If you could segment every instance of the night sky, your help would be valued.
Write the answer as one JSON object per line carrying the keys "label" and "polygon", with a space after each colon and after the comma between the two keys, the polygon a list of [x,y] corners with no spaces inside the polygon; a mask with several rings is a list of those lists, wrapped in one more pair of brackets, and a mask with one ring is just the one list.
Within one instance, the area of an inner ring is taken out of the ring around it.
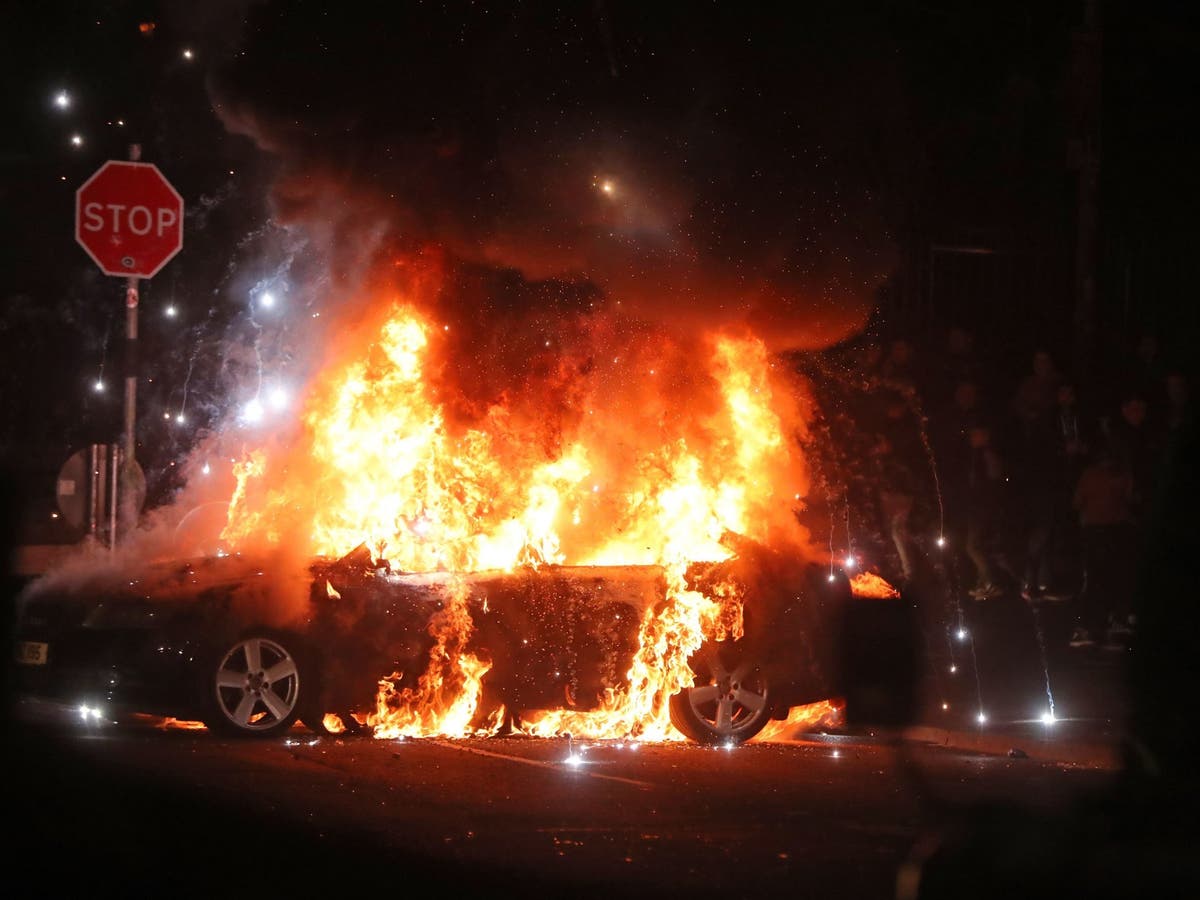
{"label": "night sky", "polygon": [[[513,322],[537,305],[568,309],[618,295],[641,316],[750,321],[778,349],[821,345],[859,328],[883,335],[901,325],[879,314],[880,298],[899,291],[915,249],[940,240],[1015,235],[1072,260],[1076,178],[1066,162],[1072,104],[1071,33],[1083,20],[1084,3],[808,3],[784,16],[772,6],[731,3],[643,4],[598,1],[578,4],[60,3],[18,4],[6,12],[3,90],[6,127],[0,139],[0,213],[3,219],[3,409],[0,455],[22,478],[35,519],[53,507],[53,474],[73,450],[117,436],[120,420],[121,284],[99,273],[73,239],[73,192],[106,158],[124,159],[133,140],[179,189],[187,208],[184,251],[142,289],[142,376],[139,429],[152,497],[168,497],[176,462],[246,394],[301,379],[317,313],[329,317],[384,254],[441,251],[477,290],[445,299],[466,320]],[[1180,4],[1101,4],[1104,31],[1102,213],[1102,313],[1107,334],[1129,328],[1131,303],[1159,323],[1194,323],[1195,170],[1192,137],[1198,16]],[[1132,299],[1114,286],[1126,258],[1141,260]]]}

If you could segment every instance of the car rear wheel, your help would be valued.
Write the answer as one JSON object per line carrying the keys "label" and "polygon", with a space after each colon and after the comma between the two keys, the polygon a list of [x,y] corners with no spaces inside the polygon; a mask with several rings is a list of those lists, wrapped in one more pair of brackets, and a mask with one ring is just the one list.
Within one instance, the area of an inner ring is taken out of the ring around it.
{"label": "car rear wheel", "polygon": [[770,720],[771,702],[770,687],[756,657],[733,644],[721,643],[708,643],[691,660],[696,683],[670,699],[670,718],[676,728],[686,736],[705,744],[741,743],[756,735]]}
{"label": "car rear wheel", "polygon": [[209,727],[232,735],[265,737],[276,735],[290,728],[298,717],[303,690],[310,689],[302,677],[302,666],[293,642],[286,638],[253,633],[238,640],[217,655],[209,673],[210,714],[204,719]]}

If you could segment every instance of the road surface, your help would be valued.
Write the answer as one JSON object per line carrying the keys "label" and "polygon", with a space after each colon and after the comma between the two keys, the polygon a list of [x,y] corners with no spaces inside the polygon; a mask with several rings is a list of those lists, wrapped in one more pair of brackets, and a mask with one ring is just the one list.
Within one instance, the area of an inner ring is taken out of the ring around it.
{"label": "road surface", "polygon": [[285,740],[249,741],[141,725],[94,728],[22,717],[19,709],[10,736],[12,881],[49,895],[86,889],[206,896],[309,895],[326,890],[408,897],[413,890],[435,890],[438,896],[670,896],[707,897],[816,896],[893,897],[898,870],[917,845],[963,810],[982,802],[1014,802],[1049,814],[1065,814],[1080,800],[1105,789],[1113,772],[920,747],[901,750],[870,736],[830,736],[725,749],[683,744],[660,745],[519,738],[381,741],[368,738],[320,738],[298,727]]}

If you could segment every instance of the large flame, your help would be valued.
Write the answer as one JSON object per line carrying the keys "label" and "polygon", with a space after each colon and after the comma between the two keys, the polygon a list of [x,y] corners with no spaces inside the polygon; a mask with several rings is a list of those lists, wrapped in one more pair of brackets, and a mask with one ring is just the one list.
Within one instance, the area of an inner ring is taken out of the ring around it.
{"label": "large flame", "polygon": [[[233,548],[298,541],[316,555],[339,556],[363,543],[404,571],[470,572],[548,563],[589,565],[658,564],[667,572],[668,604],[645,614],[627,685],[610,690],[599,711],[548,713],[522,726],[533,733],[571,732],[581,736],[672,737],[666,700],[693,680],[686,661],[705,639],[718,637],[739,625],[736,597],[710,598],[685,588],[683,572],[691,561],[719,561],[731,555],[721,538],[730,532],[777,545],[804,541],[795,513],[807,483],[799,442],[805,427],[797,389],[754,335],[715,334],[689,345],[652,332],[635,336],[616,353],[610,344],[590,343],[570,349],[543,380],[553,387],[555,402],[542,399],[535,382],[507,394],[465,423],[456,413],[452,334],[411,302],[390,303],[367,353],[349,341],[306,398],[301,434],[284,446],[256,448],[237,466],[238,481],[223,539]],[[464,590],[450,591],[450,601],[429,628],[435,642],[427,674],[415,685],[384,678],[372,722],[378,735],[466,734],[479,713],[501,713],[478,709],[487,665],[465,649],[473,627]]]}

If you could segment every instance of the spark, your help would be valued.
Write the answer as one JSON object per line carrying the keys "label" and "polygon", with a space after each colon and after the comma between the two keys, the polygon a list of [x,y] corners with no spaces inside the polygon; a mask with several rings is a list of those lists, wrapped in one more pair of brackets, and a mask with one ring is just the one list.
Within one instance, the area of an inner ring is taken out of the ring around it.
{"label": "spark", "polygon": [[175,420],[177,424],[184,424],[186,420],[185,415],[181,412],[175,416]]}
{"label": "spark", "polygon": [[832,583],[836,580],[836,576],[831,572],[828,577],[828,581]]}
{"label": "spark", "polygon": [[93,390],[98,393],[102,393],[105,389],[105,383],[101,380],[97,380],[93,386]]}
{"label": "spark", "polygon": [[834,759],[840,758],[840,750],[836,749],[834,749],[831,754]]}
{"label": "spark", "polygon": [[50,516],[53,520],[59,518],[59,514],[56,512],[51,512]]}
{"label": "spark", "polygon": [[985,724],[987,721],[987,717],[984,711],[981,710],[978,714],[976,718],[977,722],[981,725]]}
{"label": "spark", "polygon": [[946,540],[944,536],[939,536],[936,540],[936,544],[940,549],[946,545]]}
{"label": "spark", "polygon": [[941,706],[941,707],[943,711],[947,711],[949,709],[949,705],[947,702],[943,702]]}
{"label": "spark", "polygon": [[83,137],[79,134],[73,134],[70,139],[71,144],[76,147],[81,147],[83,144]]}
{"label": "spark", "polygon": [[582,755],[574,753],[570,753],[564,761],[568,766],[577,767],[585,761]]}
{"label": "spark", "polygon": [[170,318],[174,318],[177,314],[177,308],[173,305],[168,305],[164,311],[165,315]]}
{"label": "spark", "polygon": [[1055,724],[1057,720],[1056,716],[1052,710],[1046,711],[1041,718],[1044,725],[1049,726]]}
{"label": "spark", "polygon": [[263,415],[263,408],[261,402],[256,398],[247,403],[243,409],[242,416],[246,421],[253,422],[260,421]]}
{"label": "spark", "polygon": [[60,92],[53,98],[54,105],[60,109],[66,109],[70,107],[71,103],[71,97],[65,90]]}
{"label": "spark", "polygon": [[959,641],[965,641],[968,635],[967,630],[961,627],[956,631],[956,636]]}
{"label": "spark", "polygon": [[601,192],[609,196],[614,196],[616,189],[615,183],[612,180],[606,179],[599,182],[597,186]]}
{"label": "spark", "polygon": [[185,48],[182,52],[182,56],[184,60],[190,61],[194,59],[194,55],[193,51],[189,48]]}
{"label": "spark", "polygon": [[263,307],[268,309],[273,308],[276,298],[271,292],[265,292],[259,296],[259,302]]}
{"label": "spark", "polygon": [[164,420],[168,420],[172,417],[171,416],[169,412],[164,412],[163,415]]}
{"label": "spark", "polygon": [[856,558],[852,555],[848,555],[844,562],[844,567],[848,569],[853,569],[856,564]]}
{"label": "spark", "polygon": [[210,465],[206,462],[201,470],[202,474],[207,476],[211,473],[211,469]]}
{"label": "spark", "polygon": [[957,671],[957,665],[955,664],[951,664],[949,668],[950,675],[951,674],[955,674]]}
{"label": "spark", "polygon": [[269,401],[272,407],[277,410],[281,410],[287,407],[289,398],[287,392],[282,387],[277,387],[270,392]]}
{"label": "spark", "polygon": [[727,751],[732,751],[735,747],[734,741],[728,740],[723,745],[723,749]]}

